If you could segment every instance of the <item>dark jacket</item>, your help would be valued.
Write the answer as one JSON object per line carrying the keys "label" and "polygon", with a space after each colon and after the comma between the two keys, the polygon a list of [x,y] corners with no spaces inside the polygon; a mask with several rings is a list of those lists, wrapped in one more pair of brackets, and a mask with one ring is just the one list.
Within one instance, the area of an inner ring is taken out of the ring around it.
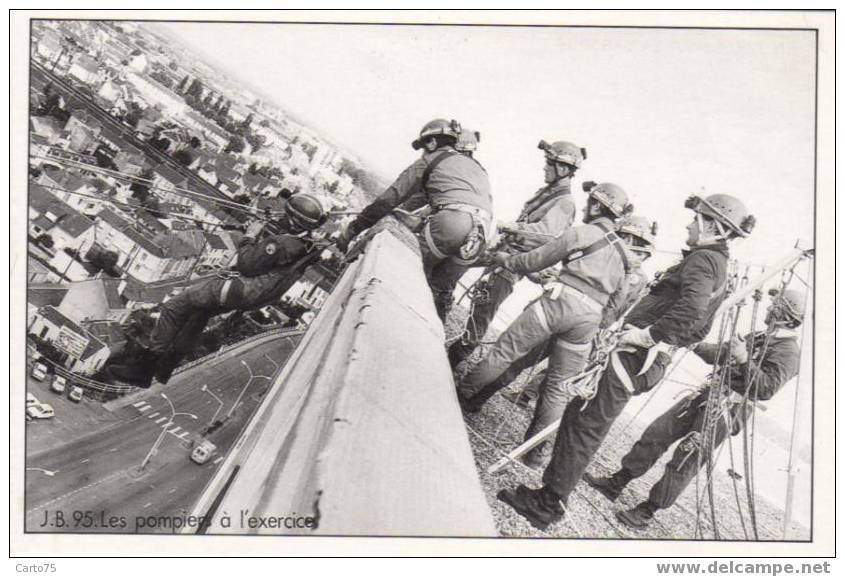
{"label": "dark jacket", "polygon": [[726,243],[722,242],[716,245],[697,247],[683,253],[683,260],[678,264],[666,270],[661,278],[628,316],[627,322],[639,328],[651,326],[650,333],[655,341],[685,347],[704,339],[711,328],[714,314],[725,297],[727,274],[728,251]]}
{"label": "dark jacket", "polygon": [[267,237],[258,241],[249,237],[244,237],[239,244],[235,269],[245,277],[252,277],[271,272],[276,269],[283,268],[294,262],[306,253],[308,246],[305,241],[296,236],[287,234],[280,234]]}
{"label": "dark jacket", "polygon": [[[754,378],[748,399],[765,401],[770,399],[790,380],[798,374],[800,351],[795,334],[780,335],[776,333],[770,337],[764,353],[765,331],[761,331],[746,335],[745,340],[753,339],[750,361],[752,367],[757,365],[760,355],[763,355],[759,374]],[[744,396],[746,387],[745,374],[747,367],[744,363],[731,368],[731,389]],[[694,352],[708,363],[713,365],[718,348],[716,344],[707,343],[697,346]],[[725,344],[722,348],[725,354],[728,348]]]}
{"label": "dark jacket", "polygon": [[[400,174],[392,185],[373,202],[365,208],[357,218],[350,223],[350,229],[356,234],[370,227],[401,204],[410,209],[428,205],[435,209],[451,204],[465,204],[485,210],[488,214],[492,214],[492,199],[487,173],[476,160],[447,147],[423,155]],[[443,154],[449,155],[439,162],[431,172],[424,190],[422,179],[428,164]]]}

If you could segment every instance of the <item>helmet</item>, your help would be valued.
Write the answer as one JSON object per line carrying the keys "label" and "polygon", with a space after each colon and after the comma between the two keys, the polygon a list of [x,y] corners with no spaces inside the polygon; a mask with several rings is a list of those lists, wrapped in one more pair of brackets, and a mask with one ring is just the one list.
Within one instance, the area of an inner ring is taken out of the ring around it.
{"label": "helmet", "polygon": [[547,159],[566,164],[576,168],[580,168],[583,162],[587,157],[587,152],[585,148],[581,148],[572,143],[564,141],[557,141],[551,144],[542,139],[538,144],[538,148],[544,151]]}
{"label": "helmet", "polygon": [[794,289],[786,289],[775,294],[773,300],[773,304],[780,307],[786,314],[796,321],[802,322],[805,312],[805,299],[801,291]]}
{"label": "helmet", "polygon": [[637,251],[650,253],[654,250],[655,238],[657,230],[657,224],[642,216],[629,215],[622,218],[617,225],[617,231],[621,234],[627,234],[640,239],[645,243],[643,246],[632,246],[631,249]]}
{"label": "helmet", "polygon": [[313,230],[323,225],[327,218],[327,212],[321,200],[315,195],[308,193],[299,193],[290,197],[285,206],[285,211],[291,221],[296,225],[305,230]]}
{"label": "helmet", "polygon": [[713,194],[704,198],[694,195],[689,197],[685,203],[685,207],[693,210],[698,213],[712,218],[722,225],[728,227],[732,232],[741,237],[748,237],[756,223],[755,217],[749,213],[744,204],[733,196],[725,194]]}
{"label": "helmet", "polygon": [[459,134],[455,145],[455,149],[461,152],[474,152],[477,148],[480,141],[480,132],[464,128]]}
{"label": "helmet", "polygon": [[414,150],[422,148],[423,144],[423,140],[431,136],[438,135],[445,135],[457,139],[461,132],[461,125],[455,120],[447,120],[438,118],[426,123],[421,129],[419,137],[411,143]]}
{"label": "helmet", "polygon": [[619,186],[612,183],[600,183],[589,188],[589,197],[597,201],[607,208],[618,218],[630,213],[634,207],[628,203],[628,194]]}

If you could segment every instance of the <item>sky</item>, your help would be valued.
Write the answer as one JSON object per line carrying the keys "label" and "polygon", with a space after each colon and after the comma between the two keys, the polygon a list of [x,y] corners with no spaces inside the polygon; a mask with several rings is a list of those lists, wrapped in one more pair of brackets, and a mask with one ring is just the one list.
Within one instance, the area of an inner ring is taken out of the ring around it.
{"label": "sky", "polygon": [[[787,31],[333,25],[168,23],[168,30],[253,86],[370,165],[378,173],[390,181],[418,156],[409,146],[423,124],[434,117],[454,118],[483,135],[477,156],[490,175],[497,219],[514,220],[525,200],[542,185],[543,154],[537,148],[538,140],[569,140],[587,148],[588,158],[572,186],[578,206],[584,203],[581,181],[615,182],[627,190],[638,213],[659,222],[658,253],[649,264],[650,271],[662,270],[677,259],[692,215],[682,204],[689,194],[730,193],[740,198],[758,219],[751,238],[732,243],[732,255],[742,263],[774,264],[801,238],[803,247],[812,246],[814,206],[815,39],[810,32]],[[792,392],[784,389],[768,414],[785,423],[791,418]],[[509,302],[511,314],[518,314],[522,302]]]}

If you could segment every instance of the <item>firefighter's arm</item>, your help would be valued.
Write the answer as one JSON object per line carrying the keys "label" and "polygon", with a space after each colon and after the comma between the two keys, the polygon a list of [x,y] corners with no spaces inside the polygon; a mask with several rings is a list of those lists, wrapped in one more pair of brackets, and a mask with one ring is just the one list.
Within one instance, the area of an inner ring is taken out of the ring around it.
{"label": "firefighter's arm", "polygon": [[710,256],[704,251],[698,251],[690,255],[680,274],[680,296],[669,310],[651,326],[650,333],[655,341],[676,344],[682,340],[705,316],[710,302],[710,298],[716,287],[717,277],[716,267]]}
{"label": "firefighter's arm", "polygon": [[528,252],[512,255],[505,259],[503,263],[504,267],[513,272],[521,273],[536,272],[551,266],[561,261],[577,240],[577,235],[573,229],[568,229],[564,234]]}
{"label": "firefighter's arm", "polygon": [[395,208],[416,194],[421,193],[421,178],[426,166],[424,159],[419,159],[403,171],[393,183],[374,201],[369,205],[348,225],[349,233],[352,237],[369,228]]}
{"label": "firefighter's arm", "polygon": [[542,218],[535,222],[528,223],[524,222],[514,223],[515,233],[520,245],[530,250],[546,243],[551,238],[559,236],[565,232],[572,224],[575,218],[575,206],[569,198],[561,197],[556,200]]}
{"label": "firefighter's arm", "polygon": [[[748,393],[749,399],[765,401],[770,399],[791,379],[798,374],[798,363],[800,354],[797,346],[793,343],[786,343],[782,346],[775,346],[767,349],[756,376],[752,373],[752,379],[751,388]],[[737,377],[731,381],[731,388],[740,394],[744,394],[746,385],[744,377],[746,367],[742,364],[737,372]]]}

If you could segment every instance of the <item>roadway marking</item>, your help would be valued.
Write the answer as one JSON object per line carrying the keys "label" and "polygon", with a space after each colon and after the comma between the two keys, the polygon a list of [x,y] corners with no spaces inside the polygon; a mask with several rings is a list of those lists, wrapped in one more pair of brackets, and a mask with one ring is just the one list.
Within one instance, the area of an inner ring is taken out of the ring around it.
{"label": "roadway marking", "polygon": [[174,488],[169,491],[168,490],[168,494],[171,494],[175,492],[176,490],[176,488]]}
{"label": "roadway marking", "polygon": [[139,408],[139,412],[143,413],[153,408],[152,407],[151,405],[146,405],[146,406]]}
{"label": "roadway marking", "polygon": [[176,426],[174,428],[167,431],[167,432],[173,434],[175,437],[176,432],[182,429],[180,428],[182,427]]}
{"label": "roadway marking", "polygon": [[149,508],[147,507],[151,506],[151,502],[149,502],[143,506],[144,509]]}
{"label": "roadway marking", "polygon": [[213,461],[213,464],[217,464],[221,461],[223,460],[223,456],[221,456],[219,457]]}
{"label": "roadway marking", "polygon": [[115,447],[109,450],[111,451],[108,452],[113,452],[117,451],[117,447]]}
{"label": "roadway marking", "polygon": [[167,420],[167,417],[161,417],[155,421],[155,424],[159,424]]}
{"label": "roadway marking", "polygon": [[75,494],[90,488],[103,483],[123,474],[123,471],[119,471],[92,483],[87,485],[73,490],[31,509],[31,511],[36,511]]}
{"label": "roadway marking", "polygon": [[90,459],[87,459],[87,458],[79,462],[82,464],[82,463],[86,463],[90,461]]}
{"label": "roadway marking", "polygon": [[135,403],[132,405],[133,407],[138,408],[146,404],[146,401],[138,401],[140,402]]}
{"label": "roadway marking", "polygon": [[158,412],[154,412],[154,413],[147,415],[147,418],[151,419],[161,414]]}
{"label": "roadway marking", "polygon": [[184,440],[187,435],[188,437],[188,431],[183,431],[183,432],[176,436],[181,439]]}

